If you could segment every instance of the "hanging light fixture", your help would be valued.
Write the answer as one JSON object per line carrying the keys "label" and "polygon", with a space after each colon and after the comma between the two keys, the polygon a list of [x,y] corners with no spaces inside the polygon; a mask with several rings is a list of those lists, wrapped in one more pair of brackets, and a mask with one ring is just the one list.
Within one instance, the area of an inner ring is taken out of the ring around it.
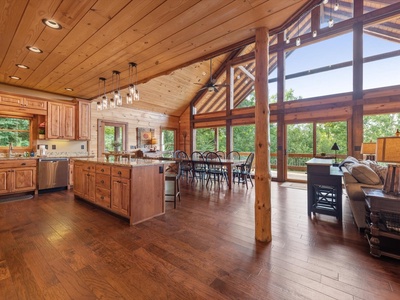
{"label": "hanging light fixture", "polygon": [[289,44],[290,43],[290,39],[288,31],[288,30],[287,28],[284,32],[286,44]]}
{"label": "hanging light fixture", "polygon": [[301,37],[300,39],[299,34],[300,28],[299,30],[300,26],[300,18],[298,21],[298,29],[296,41],[296,46],[300,46],[301,44]]}
{"label": "hanging light fixture", "polygon": [[133,100],[134,101],[139,101],[140,99],[139,92],[137,88],[137,82],[138,78],[137,71],[137,64],[133,62],[129,62],[129,78],[130,84],[128,88],[128,93],[126,99],[127,104],[131,104]]}
{"label": "hanging light fixture", "polygon": [[[97,110],[103,110],[108,108],[108,99],[106,95],[106,78],[102,77],[100,77],[98,83],[98,97],[97,106]],[[101,85],[103,85],[103,94],[101,97],[100,88],[101,90]]]}
{"label": "hanging light fixture", "polygon": [[331,1],[330,14],[330,18],[328,22],[328,27],[331,28],[333,27],[334,23],[334,21],[332,17],[333,5],[333,1]]}
{"label": "hanging light fixture", "polygon": [[[122,106],[122,98],[120,92],[120,72],[115,70],[114,70],[112,74],[112,81],[113,93],[112,91],[113,96],[112,101],[113,99],[113,106]],[[111,105],[111,101],[110,99],[110,103]]]}
{"label": "hanging light fixture", "polygon": [[340,1],[336,0],[334,7],[334,11],[338,11],[340,6],[339,7],[339,2]]}
{"label": "hanging light fixture", "polygon": [[99,111],[103,110],[102,101],[100,93],[101,79],[102,78],[99,78],[98,85],[98,92],[97,107],[97,111]]}

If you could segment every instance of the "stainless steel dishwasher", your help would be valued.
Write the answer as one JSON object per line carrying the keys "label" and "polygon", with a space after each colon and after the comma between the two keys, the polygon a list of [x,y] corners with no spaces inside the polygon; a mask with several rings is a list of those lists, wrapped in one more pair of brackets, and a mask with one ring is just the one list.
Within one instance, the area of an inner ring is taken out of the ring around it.
{"label": "stainless steel dishwasher", "polygon": [[41,190],[55,188],[66,187],[68,186],[69,166],[69,158],[40,158],[38,162],[38,178],[39,176],[38,185],[38,189]]}

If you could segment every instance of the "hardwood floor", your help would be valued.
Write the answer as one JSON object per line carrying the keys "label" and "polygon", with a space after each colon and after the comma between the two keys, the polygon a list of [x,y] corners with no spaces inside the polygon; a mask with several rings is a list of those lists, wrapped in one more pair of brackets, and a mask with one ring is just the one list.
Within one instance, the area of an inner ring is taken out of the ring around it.
{"label": "hardwood floor", "polygon": [[313,219],[307,218],[306,199],[306,190],[282,187],[276,182],[272,183],[273,242],[269,244],[257,243],[254,238],[254,188],[235,185],[230,192],[227,188],[191,186],[182,181],[182,201],[173,210],[173,203],[166,203],[166,214],[135,226],[130,227],[126,221],[74,198],[71,190],[39,195],[33,199],[0,204],[0,299],[227,299],[399,299],[400,289],[400,261],[384,258],[377,259],[370,256],[367,242],[353,224],[348,203],[344,200],[343,223],[338,223],[334,217],[319,215]]}

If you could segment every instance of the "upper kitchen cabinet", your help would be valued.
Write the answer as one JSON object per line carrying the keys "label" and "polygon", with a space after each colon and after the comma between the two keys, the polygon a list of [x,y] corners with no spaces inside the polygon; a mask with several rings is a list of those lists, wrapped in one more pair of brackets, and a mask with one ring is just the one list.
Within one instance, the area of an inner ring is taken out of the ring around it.
{"label": "upper kitchen cabinet", "polygon": [[47,121],[47,130],[46,134],[48,139],[68,139],[72,140],[75,139],[75,104],[67,104],[55,102],[48,102]]}
{"label": "upper kitchen cabinet", "polygon": [[0,106],[10,106],[14,107],[11,110],[15,112],[21,112],[34,114],[41,115],[46,115],[47,109],[47,101],[43,100],[27,98],[21,96],[7,95],[0,95]]}
{"label": "upper kitchen cabinet", "polygon": [[91,129],[90,125],[91,121],[91,103],[87,101],[85,101],[77,100],[76,111],[76,139],[79,140],[90,140],[91,136]]}

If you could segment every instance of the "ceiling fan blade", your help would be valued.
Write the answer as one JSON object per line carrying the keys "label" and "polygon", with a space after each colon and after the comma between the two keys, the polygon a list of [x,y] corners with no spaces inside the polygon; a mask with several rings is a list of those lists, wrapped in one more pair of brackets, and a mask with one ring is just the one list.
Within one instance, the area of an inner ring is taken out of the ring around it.
{"label": "ceiling fan blade", "polygon": [[230,85],[225,83],[224,83],[222,84],[215,84],[215,86],[222,87],[226,87]]}
{"label": "ceiling fan blade", "polygon": [[201,83],[194,83],[194,84],[203,86],[203,84]]}

